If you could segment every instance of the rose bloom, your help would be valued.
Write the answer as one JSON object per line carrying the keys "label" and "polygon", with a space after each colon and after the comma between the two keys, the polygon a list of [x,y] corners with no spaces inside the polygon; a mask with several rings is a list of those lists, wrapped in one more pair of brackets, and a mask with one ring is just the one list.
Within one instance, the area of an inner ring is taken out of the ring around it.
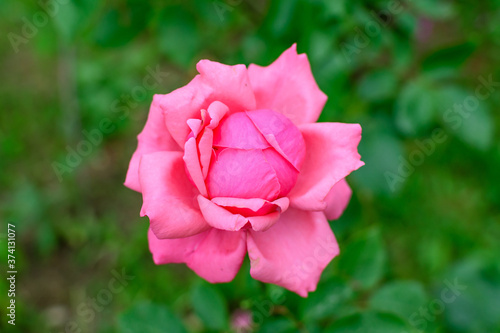
{"label": "rose bloom", "polygon": [[340,251],[328,222],[340,216],[350,200],[351,190],[345,180],[346,176],[363,165],[357,150],[362,128],[358,124],[316,123],[327,98],[315,83],[306,54],[297,54],[295,44],[268,67],[239,65],[230,66],[202,59],[197,65],[198,75],[187,85],[168,94],[154,96],[145,127],[138,137],[138,146],[131,159],[125,182],[127,187],[142,193],[143,201],[141,215],[150,219],[149,244],[155,264],[184,263],[203,278],[212,283],[229,282],[235,277],[247,252],[250,259],[250,275],[257,280],[282,286],[304,297],[315,289],[324,268]]}

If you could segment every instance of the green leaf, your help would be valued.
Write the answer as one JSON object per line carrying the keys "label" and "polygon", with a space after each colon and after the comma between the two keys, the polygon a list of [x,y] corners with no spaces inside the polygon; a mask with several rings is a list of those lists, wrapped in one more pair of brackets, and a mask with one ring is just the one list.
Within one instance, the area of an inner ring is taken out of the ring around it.
{"label": "green leaf", "polygon": [[194,18],[186,11],[179,9],[169,7],[163,11],[160,17],[159,29],[158,34],[160,50],[170,58],[174,62],[184,67],[186,67],[191,64],[198,50],[199,39],[198,32]]}
{"label": "green leaf", "polygon": [[361,234],[345,247],[342,255],[339,259],[339,270],[363,289],[369,289],[375,286],[381,279],[384,273],[386,259],[386,255],[380,233],[376,230],[372,229]]}
{"label": "green leaf", "polygon": [[452,4],[449,2],[437,0],[420,0],[411,2],[413,6],[419,12],[429,17],[437,19],[445,19],[450,17],[454,15],[455,10]]}
{"label": "green leaf", "polygon": [[267,20],[271,34],[275,37],[280,37],[287,33],[290,29],[290,26],[294,24],[295,20],[293,20],[298,2],[298,0],[278,0],[276,1],[272,1],[267,16]]}
{"label": "green leaf", "polygon": [[152,11],[149,3],[136,0],[128,0],[125,5],[119,6],[117,9],[112,7],[107,10],[96,27],[94,33],[95,40],[100,46],[115,47],[122,46],[129,42],[144,30],[148,23]]}
{"label": "green leaf", "polygon": [[494,134],[494,122],[486,101],[478,99],[475,94],[459,87],[453,86],[447,86],[436,92],[441,106],[442,118],[445,127],[447,128],[463,141],[473,147],[480,150],[486,150],[491,146]]}
{"label": "green leaf", "polygon": [[326,333],[350,333],[354,332],[385,333],[406,333],[410,331],[408,325],[400,318],[394,315],[386,313],[367,311],[368,312],[358,313],[342,318],[337,321],[326,330]]}
{"label": "green leaf", "polygon": [[405,35],[401,36],[395,34],[390,36],[393,38],[393,45],[392,50],[394,62],[394,67],[395,71],[399,74],[404,74],[408,69],[408,68],[414,60],[415,56],[414,46],[411,40]]}
{"label": "green leaf", "polygon": [[340,17],[345,16],[347,9],[347,1],[345,0],[332,1],[326,0],[320,0],[320,3],[324,12],[326,17],[330,18],[331,17]]}
{"label": "green leaf", "polygon": [[372,193],[390,195],[398,192],[402,187],[406,178],[400,176],[398,168],[405,153],[402,144],[395,134],[387,119],[377,119],[372,117],[368,120],[361,122],[363,130],[363,137],[359,146],[359,152],[366,166],[361,168],[352,174],[352,178],[360,188],[364,189]]}
{"label": "green leaf", "polygon": [[205,325],[207,327],[214,330],[221,330],[227,327],[228,319],[228,308],[225,300],[219,291],[213,286],[203,282],[194,286],[191,293],[191,298],[194,309],[195,312]]}
{"label": "green leaf", "polygon": [[262,325],[258,331],[260,333],[287,333],[298,332],[295,325],[291,320],[287,318],[281,317],[282,318],[272,319],[268,321],[267,321]]}
{"label": "green leaf", "polygon": [[162,333],[166,332],[173,333],[185,333],[186,331],[181,322],[177,317],[164,306],[145,301],[138,303],[120,315],[118,324],[120,333],[134,333],[138,332],[145,333]]}
{"label": "green leaf", "polygon": [[387,99],[393,95],[396,89],[397,85],[397,80],[395,76],[391,71],[387,70],[379,70],[377,71],[373,71],[366,75],[361,81],[358,87],[358,92],[361,97],[369,101],[374,101]]}
{"label": "green leaf", "polygon": [[448,68],[457,69],[464,64],[467,59],[473,54],[477,47],[474,43],[467,42],[464,43],[448,47],[441,49],[432,53],[428,56],[422,61],[422,70],[427,71],[443,68]]}
{"label": "green leaf", "polygon": [[79,27],[81,20],[79,13],[78,7],[72,2],[68,2],[59,6],[56,2],[54,6],[58,6],[58,11],[54,14],[53,18],[55,27],[57,31],[64,41],[69,41],[73,39]]}
{"label": "green leaf", "polygon": [[[445,309],[445,315],[449,328],[449,332],[497,332],[500,325],[500,266],[497,255],[476,255],[460,262],[448,272],[447,276],[444,280],[444,285],[437,296],[443,301],[447,301]],[[445,294],[446,300],[441,296]]]}
{"label": "green leaf", "polygon": [[399,315],[403,318],[408,318],[427,302],[427,296],[423,287],[419,282],[409,281],[395,281],[382,287],[373,294],[369,302],[370,308],[384,312],[388,312]]}
{"label": "green leaf", "polygon": [[417,134],[430,126],[435,115],[434,108],[434,96],[431,90],[425,84],[423,80],[416,80],[408,83],[402,90],[395,103],[395,119],[398,129],[405,134],[412,136]]}
{"label": "green leaf", "polygon": [[311,321],[323,319],[335,315],[345,303],[352,299],[353,295],[352,289],[340,278],[334,278],[326,282],[320,283],[317,288],[316,292],[310,294],[308,298],[305,300],[301,309],[301,317],[306,321]]}

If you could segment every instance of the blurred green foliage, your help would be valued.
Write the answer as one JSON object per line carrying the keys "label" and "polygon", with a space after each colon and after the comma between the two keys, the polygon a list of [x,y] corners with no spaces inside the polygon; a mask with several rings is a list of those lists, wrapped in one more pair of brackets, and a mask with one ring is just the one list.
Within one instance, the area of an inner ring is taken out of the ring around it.
{"label": "blurred green foliage", "polygon": [[[500,0],[474,1],[293,0],[119,1],[33,1],[0,1],[0,26],[4,35],[0,49],[3,78],[0,88],[0,171],[2,221],[17,224],[17,326],[7,325],[2,309],[1,332],[208,332],[235,331],[235,315],[247,310],[254,316],[252,330],[260,332],[500,332],[500,188],[497,175],[500,167],[499,120],[500,84]],[[267,65],[295,41],[300,52],[307,53],[318,84],[329,98],[320,121],[357,122],[363,126],[363,138],[359,150],[366,165],[348,178],[355,192],[345,215],[331,223],[342,252],[326,269],[316,292],[304,299],[277,286],[263,284],[250,278],[248,261],[230,284],[210,285],[182,265],[154,266],[146,243],[147,220],[139,218],[141,196],[121,186],[154,93],[166,93],[187,83],[195,74],[196,61],[205,58],[222,62]],[[134,278],[118,293],[109,293],[108,284],[121,269]],[[101,131],[83,157],[72,156],[79,143],[100,129],[106,119],[109,131]],[[148,90],[143,80],[158,68],[163,73]],[[1,309],[7,308],[7,281],[0,279]],[[92,307],[92,300],[107,291],[111,298]],[[57,169],[54,163],[65,163],[70,155],[73,159],[68,169]]]}

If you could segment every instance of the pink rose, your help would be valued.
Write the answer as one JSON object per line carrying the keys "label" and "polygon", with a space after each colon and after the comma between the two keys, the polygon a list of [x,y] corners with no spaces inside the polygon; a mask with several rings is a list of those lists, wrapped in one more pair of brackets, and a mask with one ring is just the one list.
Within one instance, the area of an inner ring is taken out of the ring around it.
{"label": "pink rose", "polygon": [[337,243],[327,221],[340,216],[350,200],[351,190],[344,178],[363,164],[356,149],[362,135],[359,124],[315,123],[328,97],[318,89],[305,54],[298,55],[295,44],[268,67],[236,65],[230,66],[202,59],[197,65],[198,75],[187,85],[165,95],[155,95],[145,127],[138,137],[138,147],[132,157],[125,182],[125,186],[143,193],[142,215],[150,218],[149,243],[155,264],[185,263],[200,276],[212,283],[232,281],[238,271],[247,251],[251,262],[250,274],[260,281],[280,285],[305,297],[309,291],[314,291],[323,269],[339,252]]}

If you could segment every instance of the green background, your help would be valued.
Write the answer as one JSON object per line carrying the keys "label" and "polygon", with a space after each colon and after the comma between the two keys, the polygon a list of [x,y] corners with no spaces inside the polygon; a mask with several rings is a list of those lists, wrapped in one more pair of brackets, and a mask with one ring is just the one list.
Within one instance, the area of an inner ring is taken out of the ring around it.
{"label": "green background", "polygon": [[[500,79],[500,1],[363,1],[359,0],[199,1],[129,1],[63,0],[48,8],[45,1],[0,1],[0,62],[2,77],[0,85],[0,188],[2,273],[7,270],[7,221],[16,225],[17,308],[15,328],[7,324],[7,279],[0,279],[1,332],[236,332],[233,320],[238,313],[252,313],[254,332],[500,332],[500,190],[499,181],[500,159],[499,129]],[[263,284],[250,278],[248,259],[233,283],[213,285],[206,283],[183,265],[154,266],[147,245],[148,219],[139,217],[142,196],[122,186],[137,136],[145,122],[152,96],[183,86],[196,74],[195,63],[204,58],[230,64],[268,64],[296,41],[300,53],[307,53],[318,85],[329,97],[320,121],[360,123],[364,131],[359,150],[366,165],[347,178],[355,193],[343,217],[331,223],[342,252],[324,271],[316,292],[304,299],[277,286]],[[58,176],[53,163],[65,163],[69,150],[76,149],[87,133],[99,128],[103,119],[111,124],[99,143],[91,146],[90,153]],[[90,310],[86,302],[105,293],[114,274],[123,272],[133,277],[98,310]],[[143,80],[157,66],[166,76],[152,89],[144,89]],[[487,96],[478,100],[475,89],[481,85],[480,76],[495,82],[489,89],[479,88]],[[465,103],[465,113],[455,112]],[[397,7],[397,14],[386,14]]]}

